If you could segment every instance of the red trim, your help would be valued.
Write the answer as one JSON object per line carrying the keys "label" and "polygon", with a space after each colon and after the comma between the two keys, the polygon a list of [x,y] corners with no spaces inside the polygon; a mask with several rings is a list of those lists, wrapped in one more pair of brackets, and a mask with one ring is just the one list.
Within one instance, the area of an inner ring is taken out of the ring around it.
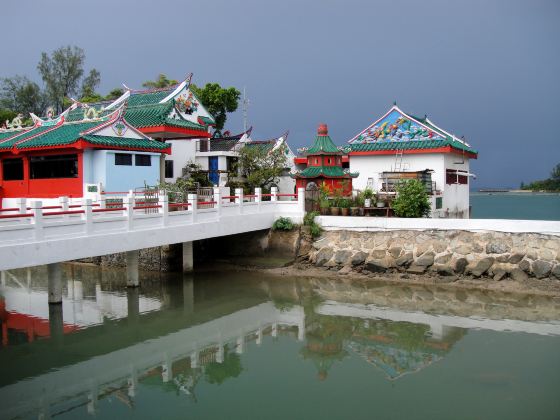
{"label": "red trim", "polygon": [[162,125],[160,126],[156,126],[139,128],[140,131],[145,134],[154,133],[163,133],[167,132],[171,133],[191,135],[191,136],[199,138],[202,137],[210,138],[212,136],[207,131],[190,129],[185,128],[181,127],[175,127],[167,125]]}
{"label": "red trim", "polygon": [[[441,153],[451,153],[461,155],[463,155],[468,158],[477,159],[477,154],[453,148],[450,146],[443,147],[426,149],[409,149],[403,150],[403,154],[418,154]],[[381,150],[377,151],[354,151],[349,153],[350,156],[373,155],[394,155],[396,152],[396,150]]]}

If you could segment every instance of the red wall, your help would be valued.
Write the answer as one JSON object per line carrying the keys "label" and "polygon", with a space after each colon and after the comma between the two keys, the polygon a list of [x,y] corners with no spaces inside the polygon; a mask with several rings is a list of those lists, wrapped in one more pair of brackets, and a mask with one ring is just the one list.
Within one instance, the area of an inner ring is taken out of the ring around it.
{"label": "red wall", "polygon": [[[47,198],[56,198],[61,196],[78,197],[82,197],[83,193],[83,152],[75,149],[69,150],[41,151],[24,153],[16,155],[3,155],[2,158],[23,158],[24,168],[24,179],[16,181],[5,181],[1,179],[2,175],[2,171],[0,167],[0,203],[2,198],[16,198],[20,197]],[[37,156],[52,155],[55,154],[78,154],[78,178],[73,178],[29,179],[29,156]]]}
{"label": "red wall", "polygon": [[309,182],[313,182],[319,186],[324,183],[329,189],[331,195],[334,194],[335,189],[341,189],[346,181],[347,185],[343,192],[344,196],[352,196],[352,178],[318,178],[312,179],[306,178],[308,179],[297,179],[296,184],[297,188],[306,188]]}

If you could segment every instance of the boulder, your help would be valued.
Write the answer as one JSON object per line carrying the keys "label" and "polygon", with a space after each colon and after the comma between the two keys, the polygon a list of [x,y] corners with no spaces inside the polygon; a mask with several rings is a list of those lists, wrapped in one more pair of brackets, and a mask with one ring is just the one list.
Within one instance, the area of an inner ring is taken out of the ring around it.
{"label": "boulder", "polygon": [[550,273],[552,269],[552,263],[546,261],[540,260],[535,260],[531,265],[531,267],[532,271],[536,278],[543,278],[547,277]]}
{"label": "boulder", "polygon": [[416,265],[429,267],[430,266],[434,263],[434,256],[435,256],[434,252],[429,251],[423,254],[414,261]]}
{"label": "boulder", "polygon": [[351,264],[354,266],[359,265],[364,263],[368,255],[368,254],[362,251],[359,251],[352,256],[351,260]]}
{"label": "boulder", "polygon": [[505,270],[501,268],[496,268],[498,269],[493,270],[493,275],[494,273],[493,280],[496,281],[501,281],[507,274],[506,270]]}
{"label": "boulder", "polygon": [[334,262],[339,265],[345,265],[352,255],[352,252],[348,250],[338,250],[334,255]]}
{"label": "boulder", "polygon": [[502,263],[507,263],[509,261],[510,255],[511,254],[501,254],[503,255],[499,255],[496,257],[496,261]]}
{"label": "boulder", "polygon": [[346,275],[350,273],[352,270],[350,266],[345,266],[339,270],[338,273],[338,274],[342,275]]}
{"label": "boulder", "polygon": [[466,258],[458,258],[453,265],[455,273],[461,274],[464,273],[465,270],[468,264],[468,262]]}
{"label": "boulder", "polygon": [[529,260],[525,259],[523,259],[523,260],[519,262],[518,267],[526,273],[530,273],[531,269],[531,263]]}
{"label": "boulder", "polygon": [[495,241],[497,242],[491,242],[486,245],[486,253],[489,254],[503,254],[510,251],[510,248],[508,244],[501,242]]}
{"label": "boulder", "polygon": [[560,279],[560,264],[556,264],[552,270],[551,269],[551,274],[558,279]]}
{"label": "boulder", "polygon": [[520,262],[521,262],[525,255],[522,253],[514,253],[510,255],[508,262],[513,264],[517,264]]}
{"label": "boulder", "polygon": [[415,274],[422,274],[426,272],[427,268],[427,266],[422,266],[413,264],[406,270],[408,273]]}
{"label": "boulder", "polygon": [[322,266],[326,264],[332,257],[334,253],[332,249],[329,247],[325,247],[320,249],[317,253],[315,257],[315,262],[316,266]]}
{"label": "boulder", "polygon": [[376,249],[372,251],[371,251],[370,255],[372,259],[382,259],[386,256],[387,252],[385,249]]}
{"label": "boulder", "polygon": [[513,280],[520,282],[524,282],[528,280],[528,275],[523,270],[519,268],[516,268],[511,271],[510,276]]}
{"label": "boulder", "polygon": [[439,275],[444,276],[452,276],[454,275],[454,271],[452,266],[448,264],[433,264],[432,269],[436,271]]}
{"label": "boulder", "polygon": [[402,250],[402,248],[400,247],[391,247],[389,250],[390,255],[394,258],[398,258]]}
{"label": "boulder", "polygon": [[413,256],[412,252],[407,252],[403,254],[403,255],[396,259],[395,264],[399,267],[405,267],[409,265],[413,260]]}
{"label": "boulder", "polygon": [[435,260],[435,263],[440,264],[444,264],[448,263],[451,259],[452,258],[452,254],[448,253],[443,255],[438,256]]}
{"label": "boulder", "polygon": [[365,265],[367,270],[371,272],[384,272],[388,270],[389,268],[393,267],[393,260],[386,257],[385,258],[377,259],[371,258],[367,260],[366,261]]}
{"label": "boulder", "polygon": [[494,257],[487,257],[482,259],[474,261],[467,266],[467,271],[471,273],[473,276],[478,277],[482,276],[492,265],[494,262]]}

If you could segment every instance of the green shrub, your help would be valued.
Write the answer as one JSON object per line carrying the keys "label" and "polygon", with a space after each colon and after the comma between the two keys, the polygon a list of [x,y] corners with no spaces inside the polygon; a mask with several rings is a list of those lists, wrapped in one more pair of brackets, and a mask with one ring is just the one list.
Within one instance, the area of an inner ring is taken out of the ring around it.
{"label": "green shrub", "polygon": [[278,230],[291,231],[294,227],[294,225],[290,218],[280,217],[274,223],[272,227],[273,230]]}
{"label": "green shrub", "polygon": [[319,212],[315,211],[311,211],[313,212],[308,212],[304,217],[304,224],[305,226],[309,226],[311,235],[314,238],[319,237],[322,233],[322,229],[320,225],[315,222],[315,217],[319,215]]}
{"label": "green shrub", "polygon": [[397,188],[397,196],[392,203],[392,207],[395,213],[398,217],[413,218],[427,217],[430,213],[430,202],[424,184],[418,180],[409,180],[401,183]]}

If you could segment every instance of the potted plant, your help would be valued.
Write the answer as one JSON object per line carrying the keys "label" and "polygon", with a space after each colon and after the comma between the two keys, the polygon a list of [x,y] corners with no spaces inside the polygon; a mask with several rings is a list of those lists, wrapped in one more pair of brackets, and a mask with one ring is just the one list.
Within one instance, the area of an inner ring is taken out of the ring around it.
{"label": "potted plant", "polygon": [[339,204],[338,202],[339,200],[335,198],[336,199],[329,200],[330,204],[330,214],[333,216],[338,216],[340,213]]}
{"label": "potted plant", "polygon": [[341,202],[343,199],[343,194],[342,196],[343,190],[340,188],[336,188],[334,191],[334,200],[332,200],[331,209],[330,207],[331,213],[331,215],[336,215],[337,217],[340,213]]}
{"label": "potted plant", "polygon": [[340,200],[339,205],[342,217],[343,216],[348,216],[349,212],[350,202],[348,199],[344,198]]}
{"label": "potted plant", "polygon": [[366,187],[364,191],[363,190],[364,206],[368,208],[371,207],[371,202],[375,195],[373,190],[369,187]]}
{"label": "potted plant", "polygon": [[351,199],[350,206],[350,215],[353,216],[358,216],[359,208],[359,206],[357,202],[357,197],[353,199]]}
{"label": "potted plant", "polygon": [[360,216],[364,216],[365,213],[364,208],[365,203],[365,199],[363,195],[363,192],[358,192],[355,199],[356,205],[358,208],[358,215]]}
{"label": "potted plant", "polygon": [[330,205],[328,195],[329,197],[330,190],[324,183],[320,185],[319,190],[319,206],[321,215],[325,215],[329,214],[329,207]]}
{"label": "potted plant", "polygon": [[378,208],[382,208],[386,206],[386,202],[384,198],[380,196],[379,196],[376,202],[376,207]]}

